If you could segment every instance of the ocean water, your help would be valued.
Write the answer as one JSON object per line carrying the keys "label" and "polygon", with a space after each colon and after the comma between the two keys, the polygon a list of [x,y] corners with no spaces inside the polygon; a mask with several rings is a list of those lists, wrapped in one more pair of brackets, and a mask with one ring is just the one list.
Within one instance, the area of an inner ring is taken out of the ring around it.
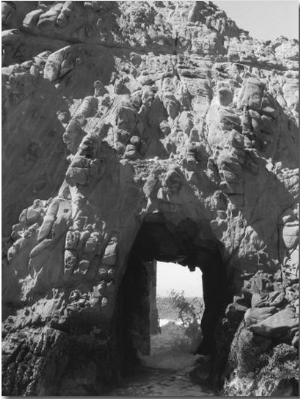
{"label": "ocean water", "polygon": [[175,323],[177,325],[181,325],[181,322],[179,320],[171,319],[163,319],[165,318],[159,320],[159,326],[161,327],[167,325],[169,323]]}

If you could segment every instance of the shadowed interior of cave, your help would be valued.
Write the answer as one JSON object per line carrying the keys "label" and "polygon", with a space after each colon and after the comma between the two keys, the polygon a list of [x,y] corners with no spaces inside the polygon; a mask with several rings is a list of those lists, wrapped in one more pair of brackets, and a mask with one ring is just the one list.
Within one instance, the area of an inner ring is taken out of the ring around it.
{"label": "shadowed interior of cave", "polygon": [[150,281],[156,271],[153,265],[154,260],[166,262],[176,262],[192,270],[199,266],[203,274],[202,278],[203,284],[203,295],[205,310],[201,322],[203,339],[196,351],[198,354],[213,355],[216,349],[214,333],[219,319],[228,303],[232,300],[225,262],[222,257],[221,247],[219,243],[208,239],[197,241],[197,226],[191,221],[187,220],[176,225],[170,225],[163,218],[157,215],[143,223],[132,248],[128,259],[127,268],[118,295],[118,326],[117,330],[124,357],[124,362],[127,372],[138,360],[140,355],[150,355],[150,337],[151,333],[150,312]]}

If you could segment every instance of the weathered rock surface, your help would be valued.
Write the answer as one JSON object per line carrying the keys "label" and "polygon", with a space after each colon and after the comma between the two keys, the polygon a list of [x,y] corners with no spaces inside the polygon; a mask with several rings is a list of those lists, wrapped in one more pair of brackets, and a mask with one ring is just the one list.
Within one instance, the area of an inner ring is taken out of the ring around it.
{"label": "weathered rock surface", "polygon": [[[147,352],[149,335],[149,264],[154,260],[175,261],[190,268],[200,267],[203,272],[205,309],[202,325],[204,339],[198,353],[215,355],[212,370],[220,377],[229,356],[234,370],[225,389],[226,394],[258,394],[266,386],[266,396],[277,392],[296,378],[294,373],[276,371],[277,384],[267,385],[277,358],[288,359],[287,370],[295,369],[299,335],[296,321],[299,315],[298,219],[298,42],[281,37],[274,41],[260,42],[241,29],[211,2],[4,2],[2,7],[3,81],[3,221],[4,246],[3,283],[4,395],[85,395],[101,393],[104,382],[116,380],[134,354]],[[254,360],[245,367],[245,359],[250,353]],[[245,378],[255,382],[247,385]],[[257,353],[266,355],[259,360]]]}

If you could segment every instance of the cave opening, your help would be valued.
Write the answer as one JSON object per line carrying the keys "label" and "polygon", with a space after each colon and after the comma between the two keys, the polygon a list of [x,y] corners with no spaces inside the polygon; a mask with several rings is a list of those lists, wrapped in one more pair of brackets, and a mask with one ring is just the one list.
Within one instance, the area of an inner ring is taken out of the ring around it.
{"label": "cave opening", "polygon": [[[177,263],[192,271],[199,267],[202,273],[204,310],[201,322],[202,339],[194,353],[205,355],[213,355],[216,351],[216,343],[214,334],[219,320],[232,297],[229,287],[226,264],[223,258],[221,245],[211,236],[203,234],[204,229],[188,219],[176,224],[168,223],[162,215],[155,216],[144,221],[138,233],[130,252],[125,273],[118,294],[117,328],[119,343],[122,351],[124,370],[130,373],[131,367],[139,363],[141,356],[148,356],[151,352],[151,335],[153,327],[151,320],[153,313],[151,297],[151,284],[156,283],[156,261]],[[172,268],[170,268],[170,278]]]}
{"label": "cave opening", "polygon": [[[202,273],[199,267],[192,270],[177,263],[167,262],[155,261],[154,266],[156,270],[156,274],[150,282],[150,332],[154,335],[161,331],[161,327],[170,322],[183,323],[182,319],[192,318],[192,307],[194,310],[196,302],[197,311],[200,305],[203,309],[203,296]],[[185,309],[188,301],[192,306]],[[178,320],[181,311],[181,319]],[[200,312],[197,312],[198,317]]]}

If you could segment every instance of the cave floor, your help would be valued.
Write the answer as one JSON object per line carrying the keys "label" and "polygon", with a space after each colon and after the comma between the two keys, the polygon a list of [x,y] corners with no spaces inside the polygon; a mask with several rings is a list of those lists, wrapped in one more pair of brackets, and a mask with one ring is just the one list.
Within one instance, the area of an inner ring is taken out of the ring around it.
{"label": "cave floor", "polygon": [[141,356],[141,365],[136,367],[134,374],[126,378],[120,386],[106,394],[108,396],[137,396],[141,397],[168,396],[174,397],[213,396],[217,394],[202,384],[191,379],[190,372],[194,370],[196,357],[191,354],[191,342],[187,342],[183,334],[182,328],[174,323],[170,323],[162,328],[162,333],[151,337],[151,356]]}
{"label": "cave floor", "polygon": [[214,396],[214,392],[206,388],[204,388],[200,385],[192,382],[189,376],[189,370],[186,368],[176,370],[168,369],[162,369],[146,367],[141,367],[136,371],[135,375],[131,377],[126,381],[124,381],[124,385],[110,392],[107,396],[126,396],[130,397],[134,396],[141,397],[152,397],[156,396],[177,397],[210,396]]}

